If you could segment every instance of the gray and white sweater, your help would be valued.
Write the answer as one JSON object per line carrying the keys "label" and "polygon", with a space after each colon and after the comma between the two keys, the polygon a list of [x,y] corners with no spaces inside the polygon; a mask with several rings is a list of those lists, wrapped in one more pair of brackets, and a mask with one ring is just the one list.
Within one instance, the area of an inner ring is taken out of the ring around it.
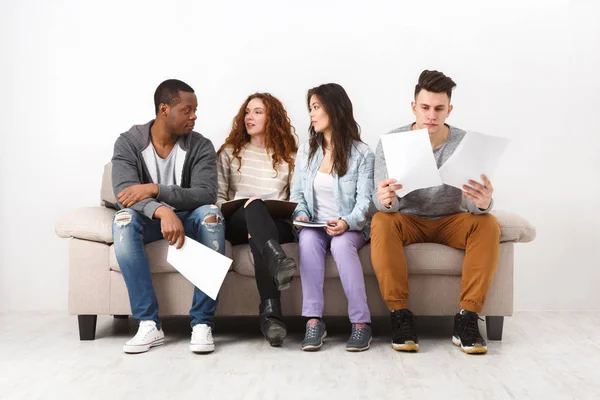
{"label": "gray and white sweater", "polygon": [[[192,211],[198,207],[216,202],[217,186],[216,152],[211,141],[198,133],[193,131],[178,141],[173,151],[176,151],[175,171],[176,185],[159,185],[159,192],[156,198],[145,199],[129,207],[152,219],[157,208],[165,204],[182,211]],[[143,125],[135,125],[128,131],[120,135],[115,143],[112,161],[112,185],[115,196],[128,187],[137,184],[158,183],[158,175],[150,137],[150,128],[153,120]],[[119,203],[116,208],[124,208]]]}
{"label": "gray and white sweater", "polygon": [[[486,214],[492,209],[493,201],[487,210],[481,210],[469,199],[464,197],[460,189],[445,184],[440,186],[416,190],[401,198],[397,197],[397,201],[389,208],[381,204],[375,189],[373,196],[373,201],[377,209],[384,212],[400,212],[426,219],[435,219],[462,212],[470,212],[474,214]],[[439,147],[433,150],[438,169],[444,164],[453,153],[467,132],[449,125],[449,134],[445,142]],[[383,180],[388,179],[387,167],[383,150],[380,139],[377,146],[375,158],[375,169],[374,173],[376,186]],[[412,124],[393,130],[388,133],[407,132],[412,130]],[[466,203],[466,208],[462,205]]]}

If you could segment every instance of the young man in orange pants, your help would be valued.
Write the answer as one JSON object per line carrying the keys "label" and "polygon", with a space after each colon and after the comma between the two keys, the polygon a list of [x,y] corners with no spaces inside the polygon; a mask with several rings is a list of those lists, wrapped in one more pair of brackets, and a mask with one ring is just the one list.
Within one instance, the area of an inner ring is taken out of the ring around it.
{"label": "young man in orange pants", "polygon": [[[498,264],[500,227],[497,219],[491,214],[493,187],[487,177],[482,176],[483,185],[473,181],[466,182],[462,190],[446,185],[416,190],[401,198],[394,193],[402,187],[402,183],[388,178],[385,157],[380,140],[376,150],[375,173],[376,190],[373,200],[379,212],[372,218],[371,244],[372,264],[378,280],[382,296],[391,313],[393,337],[392,348],[399,351],[418,351],[419,346],[412,313],[408,308],[409,295],[407,265],[403,247],[415,243],[432,242],[466,250],[462,271],[460,303],[461,310],[455,317],[453,343],[469,354],[487,352],[486,343],[478,329],[478,314],[483,306]],[[416,119],[414,123],[397,129],[389,133],[427,129],[438,168],[452,155],[466,132],[444,123],[452,111],[451,94],[456,84],[441,72],[424,70],[415,89],[415,99],[412,103],[412,109]],[[466,199],[466,209],[462,208],[463,195]]]}

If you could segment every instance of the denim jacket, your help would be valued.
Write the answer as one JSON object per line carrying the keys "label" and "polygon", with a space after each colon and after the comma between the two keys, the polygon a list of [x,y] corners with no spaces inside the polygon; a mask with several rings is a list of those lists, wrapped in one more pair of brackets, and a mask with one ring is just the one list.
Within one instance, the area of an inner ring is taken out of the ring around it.
{"label": "denim jacket", "polygon": [[[362,231],[366,241],[370,237],[370,221],[373,213],[372,196],[374,188],[374,154],[366,143],[354,142],[348,156],[348,165],[346,174],[341,178],[333,171],[334,184],[333,191],[335,200],[338,205],[339,217],[345,220],[349,226],[349,230]],[[303,215],[312,221],[314,213],[314,180],[324,156],[321,145],[317,149],[311,161],[309,158],[309,143],[304,143],[298,151],[295,163],[295,170],[290,200],[298,203],[293,215],[294,219]]]}

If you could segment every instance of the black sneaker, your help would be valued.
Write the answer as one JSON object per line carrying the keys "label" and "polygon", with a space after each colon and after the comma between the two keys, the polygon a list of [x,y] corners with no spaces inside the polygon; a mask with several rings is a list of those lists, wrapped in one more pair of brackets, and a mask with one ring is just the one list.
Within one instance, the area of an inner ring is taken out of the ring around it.
{"label": "black sneaker", "polygon": [[392,336],[392,348],[397,351],[414,352],[419,351],[419,347],[418,340],[414,323],[415,318],[411,311],[407,309],[403,309],[397,310],[391,312]]}
{"label": "black sneaker", "polygon": [[479,331],[478,322],[479,318],[477,313],[464,310],[462,312],[455,315],[454,324],[454,332],[452,340],[453,344],[460,347],[462,351],[468,354],[483,354],[487,353],[487,349],[486,342],[481,335]]}

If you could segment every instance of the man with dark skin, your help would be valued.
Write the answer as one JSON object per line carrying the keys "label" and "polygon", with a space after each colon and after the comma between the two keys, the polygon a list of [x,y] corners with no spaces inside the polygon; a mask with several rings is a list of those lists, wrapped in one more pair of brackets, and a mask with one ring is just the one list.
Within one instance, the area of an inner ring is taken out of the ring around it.
{"label": "man with dark skin", "polygon": [[[158,304],[151,278],[150,266],[144,245],[164,238],[171,245],[181,249],[186,235],[224,255],[225,247],[223,217],[215,205],[217,188],[216,153],[210,140],[193,130],[196,119],[197,99],[192,88],[181,81],[172,79],[159,84],[154,96],[156,118],[143,125],[135,125],[116,140],[112,162],[112,174],[113,190],[118,200],[120,210],[116,214],[113,221],[113,233],[115,254],[128,290],[132,314],[140,322],[137,334],[124,345],[124,353],[141,353],[165,342],[158,315]],[[190,314],[192,318],[192,336],[189,350],[201,353],[213,351],[212,320],[217,302],[195,287]]]}

